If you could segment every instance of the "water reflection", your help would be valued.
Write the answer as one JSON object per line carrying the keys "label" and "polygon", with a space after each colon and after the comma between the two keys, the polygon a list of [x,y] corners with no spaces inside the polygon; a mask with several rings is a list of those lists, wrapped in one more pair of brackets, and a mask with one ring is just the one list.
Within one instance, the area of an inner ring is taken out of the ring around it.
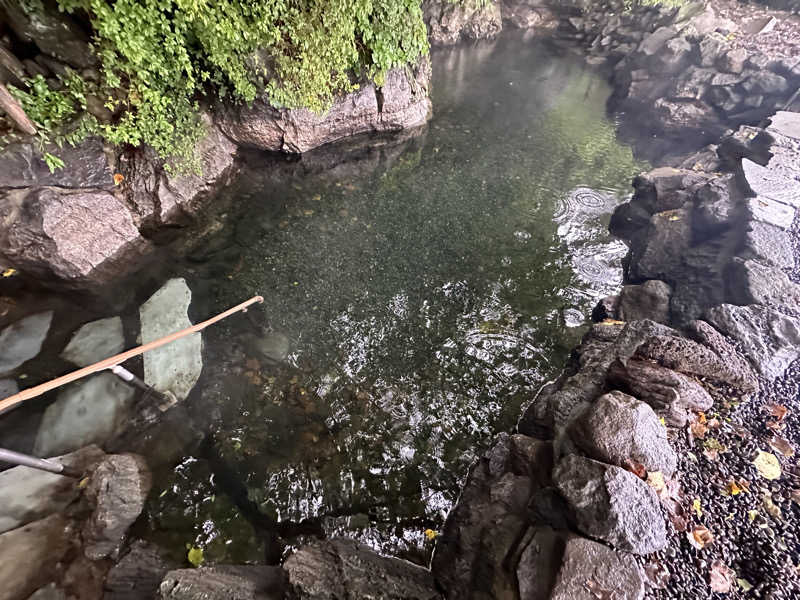
{"label": "water reflection", "polygon": [[[241,486],[237,510],[246,505],[275,526],[283,540],[293,545],[311,534],[347,534],[382,550],[424,562],[429,546],[423,531],[439,528],[471,461],[496,431],[512,427],[521,403],[560,368],[594,302],[619,285],[622,245],[606,236],[607,215],[627,191],[631,176],[641,168],[615,137],[615,127],[603,115],[609,88],[577,60],[555,56],[548,48],[508,35],[491,45],[462,48],[434,56],[434,104],[438,112],[426,136],[397,155],[385,149],[360,161],[361,168],[315,169],[310,158],[278,168],[255,162],[219,203],[238,206],[236,214],[194,249],[189,278],[209,313],[260,291],[266,297],[262,312],[251,324],[229,323],[206,333],[206,373],[221,389],[214,410],[220,413],[210,451],[215,465]],[[148,534],[163,541],[163,532],[171,530],[200,545],[202,534],[169,514],[191,514],[192,494],[180,495],[180,486],[196,485],[191,475],[176,479],[171,470],[159,485],[171,491],[150,506]]]}

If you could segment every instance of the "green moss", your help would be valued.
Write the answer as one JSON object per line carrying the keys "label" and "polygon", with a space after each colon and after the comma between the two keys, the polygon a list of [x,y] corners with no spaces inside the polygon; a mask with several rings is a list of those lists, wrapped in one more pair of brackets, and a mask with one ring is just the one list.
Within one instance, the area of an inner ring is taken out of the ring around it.
{"label": "green moss", "polygon": [[[101,62],[101,81],[89,83],[73,73],[58,91],[49,90],[43,81],[30,81],[30,90],[14,92],[45,136],[76,142],[79,135],[98,133],[113,144],[149,145],[163,158],[176,158],[184,163],[192,158],[194,145],[199,136],[198,101],[220,99],[248,103],[264,92],[275,107],[306,107],[321,113],[329,106],[335,94],[352,90],[362,76],[381,84],[388,69],[413,62],[429,50],[419,0],[105,0],[57,0],[60,8],[88,24],[93,32],[93,47]],[[86,122],[79,126],[69,124],[85,110],[87,92],[104,100],[116,116],[111,123]]]}

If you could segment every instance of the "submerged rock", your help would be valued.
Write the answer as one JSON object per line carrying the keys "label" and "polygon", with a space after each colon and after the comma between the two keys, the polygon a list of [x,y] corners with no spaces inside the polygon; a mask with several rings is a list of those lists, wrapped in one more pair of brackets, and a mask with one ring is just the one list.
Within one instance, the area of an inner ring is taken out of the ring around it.
{"label": "submerged rock", "polygon": [[84,324],[75,332],[61,355],[63,359],[80,367],[84,367],[119,353],[124,349],[124,337],[122,320],[119,316],[100,320]]}
{"label": "submerged rock", "polygon": [[56,514],[2,534],[0,540],[0,600],[23,600],[38,589],[54,579],[59,570],[59,563],[67,553],[77,533],[73,528],[71,521],[60,515]]}
{"label": "submerged rock", "polygon": [[[645,580],[641,569],[633,557],[616,552],[604,545],[584,538],[572,537],[567,541],[563,556],[563,563],[559,572],[550,600],[595,600],[599,597],[618,598],[626,600],[641,600],[645,594]],[[592,582],[591,588],[587,582]]]}
{"label": "submerged rock", "polygon": [[[279,600],[285,599],[286,573],[279,567],[248,565],[219,565],[212,567],[202,567],[194,569],[179,569],[168,572],[159,586],[159,598],[166,600]],[[318,596],[322,598],[335,598],[338,596]],[[300,598],[313,598],[310,596],[303,596]]]}
{"label": "submerged rock", "polygon": [[94,505],[94,511],[84,525],[82,535],[84,543],[84,555],[91,560],[98,560],[109,557],[116,558],[129,528],[140,515],[151,486],[151,474],[143,458],[135,454],[108,455],[94,471],[86,491],[86,495]]}
{"label": "submerged rock", "polygon": [[[80,495],[80,491],[72,478],[22,466],[16,466],[0,473],[0,534],[62,510]],[[97,446],[88,446],[70,454],[49,459],[82,471],[94,464],[103,458],[104,454]]]}
{"label": "submerged rock", "polygon": [[90,444],[103,444],[119,431],[126,422],[130,406],[135,394],[134,389],[109,372],[103,372],[73,384],[59,392],[57,400],[46,409],[37,434],[33,451],[36,456],[50,456],[72,451]]}
{"label": "submerged rock", "polygon": [[790,364],[800,356],[800,319],[785,315],[771,308],[760,306],[736,306],[725,304],[708,310],[706,318],[716,329],[737,341],[742,352],[766,379],[773,380],[783,375]]}
{"label": "submerged rock", "polygon": [[553,481],[566,500],[577,528],[585,534],[606,542],[619,549],[641,555],[645,555],[659,550],[666,546],[666,529],[656,493],[646,483],[627,470],[573,454],[568,454],[558,463],[553,472]]}
{"label": "submerged rock", "polygon": [[53,315],[53,311],[48,311],[29,316],[8,326],[0,332],[0,374],[12,371],[30,359],[38,355],[49,330]]}
{"label": "submerged rock", "polygon": [[[194,334],[178,340],[149,352],[144,355],[144,378],[146,383],[163,393],[169,392],[179,401],[187,397],[196,383],[202,371],[202,339],[200,334]],[[183,278],[170,279],[140,307],[140,317],[143,345],[191,326],[188,314],[188,309],[191,302],[191,291]]]}
{"label": "submerged rock", "polygon": [[161,555],[157,547],[137,539],[131,545],[130,551],[110,570],[106,579],[104,600],[139,600],[145,598],[156,598],[160,584],[168,572],[178,566],[165,560]]}
{"label": "submerged rock", "polygon": [[284,566],[293,590],[301,600],[334,600],[342,598],[366,598],[378,596],[387,600],[432,600],[441,598],[430,571],[401,559],[380,556],[364,545],[352,540],[336,538],[303,546],[287,559]]}
{"label": "submerged rock", "polygon": [[674,473],[677,463],[677,458],[667,439],[666,430],[650,406],[619,391],[613,391],[602,396],[586,409],[574,422],[570,432],[574,443],[590,457],[603,462],[623,467],[631,460],[640,464],[648,471],[661,471],[668,479]]}

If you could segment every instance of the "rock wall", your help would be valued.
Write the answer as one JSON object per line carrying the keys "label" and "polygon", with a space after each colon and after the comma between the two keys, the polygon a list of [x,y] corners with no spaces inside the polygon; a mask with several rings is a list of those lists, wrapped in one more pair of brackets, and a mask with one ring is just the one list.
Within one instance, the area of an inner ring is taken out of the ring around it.
{"label": "rock wall", "polygon": [[659,585],[636,558],[664,549],[673,530],[685,531],[689,500],[681,494],[673,432],[714,407],[717,390],[726,390],[725,397],[747,398],[774,384],[800,355],[800,287],[786,275],[794,272],[795,258],[789,233],[800,199],[800,113],[778,112],[765,129],[745,128],[687,159],[677,168],[659,168],[635,179],[635,197],[616,211],[611,228],[631,242],[622,294],[603,300],[594,312],[596,320],[559,380],[545,387],[523,413],[515,435],[503,434],[471,470],[460,499],[448,517],[433,558],[432,571],[447,598],[644,598],[646,588]]}

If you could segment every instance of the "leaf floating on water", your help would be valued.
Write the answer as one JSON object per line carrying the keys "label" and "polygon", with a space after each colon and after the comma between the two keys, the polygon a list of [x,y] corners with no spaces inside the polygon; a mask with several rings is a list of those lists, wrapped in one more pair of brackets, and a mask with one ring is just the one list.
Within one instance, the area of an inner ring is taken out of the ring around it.
{"label": "leaf floating on water", "polygon": [[431,529],[425,529],[424,534],[426,538],[430,541],[434,540],[439,534],[435,531]]}
{"label": "leaf floating on water", "polygon": [[761,476],[769,480],[779,479],[782,473],[780,464],[776,456],[767,452],[759,450],[757,456],[753,462]]}
{"label": "leaf floating on water", "polygon": [[720,560],[715,560],[710,568],[709,579],[710,587],[713,592],[722,593],[729,593],[736,579],[736,573]]}
{"label": "leaf floating on water", "polygon": [[187,559],[192,566],[199,567],[204,561],[204,555],[203,550],[204,549],[192,546],[189,549],[187,553]]}
{"label": "leaf floating on water", "polygon": [[736,481],[732,480],[727,483],[725,491],[723,493],[726,495],[735,496],[743,492],[749,491],[746,488],[740,485]]}
{"label": "leaf floating on water", "polygon": [[687,538],[691,545],[697,549],[702,550],[714,541],[714,536],[704,525],[697,525],[689,532],[687,532]]}
{"label": "leaf floating on water", "polygon": [[748,513],[748,519],[751,523],[755,520],[758,515],[758,511],[756,510],[749,510]]}
{"label": "leaf floating on water", "polygon": [[771,438],[767,441],[770,447],[781,454],[785,457],[792,457],[795,453],[794,448],[788,440],[777,434],[773,434]]}

